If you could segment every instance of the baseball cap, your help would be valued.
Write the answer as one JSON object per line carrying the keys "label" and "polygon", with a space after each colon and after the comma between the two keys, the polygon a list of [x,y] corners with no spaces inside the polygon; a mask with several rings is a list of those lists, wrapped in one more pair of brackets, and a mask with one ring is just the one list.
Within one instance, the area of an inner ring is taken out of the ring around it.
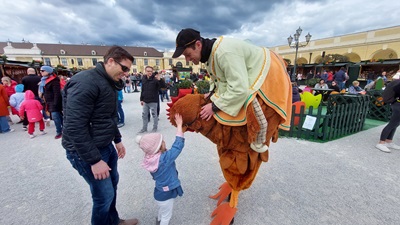
{"label": "baseball cap", "polygon": [[176,40],[176,49],[172,57],[172,58],[176,58],[179,57],[188,46],[196,42],[196,40],[200,40],[201,39],[200,34],[200,32],[190,28],[185,28],[187,29],[182,29],[178,34]]}

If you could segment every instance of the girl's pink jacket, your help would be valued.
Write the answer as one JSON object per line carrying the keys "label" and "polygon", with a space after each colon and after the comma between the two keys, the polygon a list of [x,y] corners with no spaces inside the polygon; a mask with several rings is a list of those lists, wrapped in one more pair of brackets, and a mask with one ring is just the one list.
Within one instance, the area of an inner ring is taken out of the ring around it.
{"label": "girl's pink jacket", "polygon": [[24,117],[24,112],[26,111],[28,121],[31,122],[37,122],[43,119],[43,116],[41,111],[43,107],[39,101],[35,99],[35,96],[33,92],[29,90],[28,89],[25,93],[25,99],[21,104],[19,112],[20,117]]}

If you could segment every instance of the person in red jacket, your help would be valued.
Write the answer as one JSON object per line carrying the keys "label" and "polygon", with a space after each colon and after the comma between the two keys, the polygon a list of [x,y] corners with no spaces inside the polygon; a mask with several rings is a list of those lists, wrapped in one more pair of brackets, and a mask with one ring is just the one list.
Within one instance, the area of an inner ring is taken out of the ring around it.
{"label": "person in red jacket", "polygon": [[[9,99],[12,94],[16,93],[15,88],[15,87],[18,83],[10,78],[10,77],[5,76],[1,78],[1,82],[3,83],[5,89]],[[18,111],[13,107],[11,107],[11,111],[13,115],[18,115]],[[7,119],[10,124],[13,124],[12,120],[10,116],[7,116]]]}
{"label": "person in red jacket", "polygon": [[37,100],[36,101],[35,96],[33,92],[29,90],[28,89],[25,93],[25,99],[21,104],[19,113],[21,118],[24,118],[24,112],[26,112],[26,115],[29,122],[28,129],[29,136],[30,138],[34,138],[35,136],[34,132],[35,128],[35,123],[39,121],[39,124],[40,134],[43,135],[47,133],[43,130],[45,129],[45,125],[43,119],[42,111],[43,107],[41,103]]}
{"label": "person in red jacket", "polygon": [[9,107],[9,99],[5,89],[3,85],[0,84],[0,132],[3,133],[7,133],[15,131],[13,130],[15,129],[10,129],[10,127],[7,120],[7,116],[9,115],[8,105]]}

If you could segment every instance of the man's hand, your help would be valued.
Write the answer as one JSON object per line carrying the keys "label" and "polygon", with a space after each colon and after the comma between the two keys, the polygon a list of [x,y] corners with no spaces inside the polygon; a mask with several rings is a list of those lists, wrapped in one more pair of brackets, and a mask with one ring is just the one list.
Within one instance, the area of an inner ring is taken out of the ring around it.
{"label": "man's hand", "polygon": [[142,106],[144,105],[144,101],[142,101],[140,102]]}
{"label": "man's hand", "polygon": [[210,94],[210,92],[204,94],[204,99],[207,99]]}
{"label": "man's hand", "polygon": [[107,163],[102,160],[101,160],[95,164],[91,166],[91,169],[95,179],[100,180],[102,180],[108,178],[110,175],[109,171],[111,170]]}
{"label": "man's hand", "polygon": [[200,115],[201,119],[208,121],[213,115],[214,113],[212,109],[212,103],[209,103],[207,104],[201,108],[201,110]]}
{"label": "man's hand", "polygon": [[126,151],[126,150],[123,144],[122,143],[122,142],[117,143],[119,144],[115,144],[116,150],[117,148],[118,157],[121,159],[125,157]]}

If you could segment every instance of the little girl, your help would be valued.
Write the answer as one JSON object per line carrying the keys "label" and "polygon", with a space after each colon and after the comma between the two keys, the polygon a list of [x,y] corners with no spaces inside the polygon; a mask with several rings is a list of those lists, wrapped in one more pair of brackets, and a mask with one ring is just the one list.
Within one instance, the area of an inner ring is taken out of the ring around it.
{"label": "little girl", "polygon": [[177,132],[175,141],[170,150],[167,150],[162,134],[158,133],[151,133],[141,136],[137,136],[136,141],[144,152],[145,156],[142,165],[145,169],[149,171],[155,181],[154,197],[159,208],[157,220],[157,224],[164,225],[168,225],[172,215],[174,199],[178,196],[182,196],[183,192],[177,172],[175,161],[181,152],[184,146],[184,137],[182,129],[182,116],[178,114],[175,115],[175,120],[177,127]]}
{"label": "little girl", "polygon": [[29,122],[28,129],[28,131],[30,138],[34,138],[35,123],[39,121],[39,125],[40,133],[43,135],[47,133],[44,131],[45,127],[43,119],[43,116],[41,111],[43,108],[42,104],[37,100],[36,100],[34,95],[32,91],[28,90],[25,93],[25,100],[21,103],[20,107],[19,114],[22,119],[24,119],[24,113],[26,110],[26,115]]}

